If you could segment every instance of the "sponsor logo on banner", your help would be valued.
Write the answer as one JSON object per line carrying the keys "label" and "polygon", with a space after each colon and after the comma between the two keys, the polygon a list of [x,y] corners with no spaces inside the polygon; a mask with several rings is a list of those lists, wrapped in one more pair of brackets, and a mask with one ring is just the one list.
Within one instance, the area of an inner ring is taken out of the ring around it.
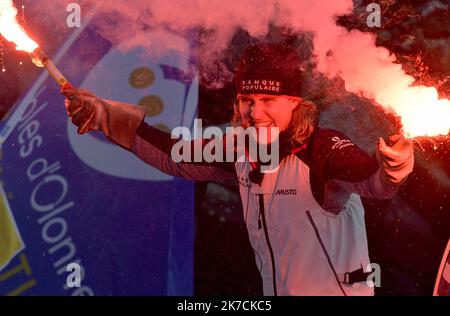
{"label": "sponsor logo on banner", "polygon": [[[147,111],[146,122],[169,133],[179,125],[191,127],[198,100],[198,81],[194,80],[188,91],[185,84],[172,78],[166,78],[162,65],[182,72],[187,71],[189,57],[184,50],[183,54],[159,58],[158,64],[152,63],[150,59],[146,60],[141,57],[141,49],[137,48],[124,55],[122,50],[130,44],[126,43],[113,49],[101,59],[86,77],[81,86],[87,88],[99,97],[107,96],[107,99],[119,101],[124,100],[128,103],[135,104],[146,107]],[[85,164],[102,173],[112,176],[129,179],[155,181],[168,181],[174,178],[142,162],[132,154],[113,144],[92,134],[78,135],[76,127],[68,120],[68,135],[72,148],[77,155]],[[166,38],[188,46],[187,40],[168,32]],[[162,33],[149,32],[146,36],[149,42],[157,42]],[[108,157],[108,159],[99,159],[99,157]],[[132,169],[123,166],[132,165]]]}

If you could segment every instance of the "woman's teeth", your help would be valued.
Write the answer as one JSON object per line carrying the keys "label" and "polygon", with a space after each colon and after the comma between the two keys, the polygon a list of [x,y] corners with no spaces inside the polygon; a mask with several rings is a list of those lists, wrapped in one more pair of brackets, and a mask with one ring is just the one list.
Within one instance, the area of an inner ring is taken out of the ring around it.
{"label": "woman's teeth", "polygon": [[271,127],[273,124],[273,122],[258,122],[260,123],[255,123],[255,127],[259,128],[264,127]]}

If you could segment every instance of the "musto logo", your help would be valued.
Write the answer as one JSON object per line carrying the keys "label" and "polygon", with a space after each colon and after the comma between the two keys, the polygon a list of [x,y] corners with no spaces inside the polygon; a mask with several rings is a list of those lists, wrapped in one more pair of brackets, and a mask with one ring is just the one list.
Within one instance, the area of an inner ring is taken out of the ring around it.
{"label": "musto logo", "polygon": [[295,189],[279,189],[277,190],[275,195],[295,195],[297,194],[297,190]]}
{"label": "musto logo", "polygon": [[[169,56],[160,56],[155,64],[155,58],[143,58],[144,47],[139,47],[129,50],[130,43],[126,42],[113,49],[101,59],[87,76],[81,86],[91,91],[99,97],[107,99],[139,105],[147,109],[146,123],[170,133],[173,128],[179,126],[192,127],[198,100],[198,79],[194,79],[190,87],[180,80],[189,68],[190,51],[189,44],[185,39],[171,33],[163,34],[168,42],[175,42],[180,44],[176,47],[187,47],[179,54],[171,51]],[[73,150],[82,161],[90,167],[107,175],[129,179],[155,181],[170,181],[172,177],[163,173],[141,161],[131,153],[109,142],[95,133],[91,133],[81,136],[77,134],[75,126],[68,119],[68,137]],[[146,36],[150,44],[160,42],[161,32],[157,34],[150,32]],[[102,160],[98,157],[107,157]]]}
{"label": "musto logo", "polygon": [[0,271],[13,259],[15,255],[21,251],[24,247],[23,242],[12,215],[5,193],[0,186],[0,250]]}

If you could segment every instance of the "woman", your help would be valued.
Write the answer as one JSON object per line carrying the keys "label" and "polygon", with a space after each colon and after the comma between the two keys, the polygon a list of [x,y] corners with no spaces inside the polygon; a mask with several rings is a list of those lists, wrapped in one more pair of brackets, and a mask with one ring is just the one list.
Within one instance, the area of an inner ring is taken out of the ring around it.
{"label": "woman", "polygon": [[[233,126],[254,129],[259,132],[269,128],[279,128],[279,165],[269,173],[261,172],[262,163],[250,157],[232,162],[174,162],[171,157],[172,149],[178,141],[167,134],[144,123],[145,110],[136,106],[100,99],[87,91],[70,88],[62,91],[66,98],[67,111],[80,134],[99,129],[112,141],[130,151],[149,164],[171,175],[201,181],[237,178],[244,210],[244,217],[258,268],[263,279],[264,295],[373,295],[373,289],[367,279],[371,272],[363,210],[360,196],[382,199],[392,198],[413,168],[414,162],[412,144],[401,135],[391,135],[389,147],[381,138],[377,148],[377,157],[370,157],[343,134],[333,130],[320,128],[317,124],[317,111],[315,105],[304,98],[302,62],[293,48],[280,44],[259,44],[246,49],[235,72],[235,81],[237,93]],[[220,142],[226,150],[227,139],[226,135]],[[200,140],[203,147],[212,140]]]}

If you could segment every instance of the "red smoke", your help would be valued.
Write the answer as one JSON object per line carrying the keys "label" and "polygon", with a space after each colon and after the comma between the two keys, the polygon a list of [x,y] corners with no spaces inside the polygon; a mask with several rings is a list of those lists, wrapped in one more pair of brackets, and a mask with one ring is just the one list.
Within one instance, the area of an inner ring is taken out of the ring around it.
{"label": "red smoke", "polygon": [[[447,135],[450,129],[450,100],[439,100],[436,89],[422,86],[412,86],[414,79],[402,70],[401,65],[394,63],[395,57],[386,49],[375,45],[374,34],[348,30],[336,24],[336,17],[351,13],[353,8],[352,0],[174,0],[135,0],[131,1],[115,0],[102,1],[90,0],[80,0],[81,5],[102,4],[99,10],[103,18],[96,18],[94,22],[99,28],[101,35],[116,44],[133,37],[132,44],[147,47],[155,53],[165,49],[181,50],[185,47],[172,38],[161,37],[159,42],[148,43],[144,38],[148,28],[184,31],[195,28],[206,30],[202,39],[199,56],[207,65],[223,58],[221,54],[229,47],[232,37],[239,28],[246,30],[252,37],[264,37],[268,32],[270,24],[291,29],[295,32],[312,32],[314,36],[314,52],[317,59],[317,69],[329,78],[340,76],[345,82],[345,88],[349,91],[373,99],[387,110],[398,114],[401,118],[404,134],[409,137],[424,135]],[[229,80],[232,76],[224,70],[218,76],[223,80]],[[48,1],[51,8],[57,0],[40,0],[42,7],[47,7],[44,2]],[[70,0],[59,0],[59,4],[68,4]]]}

